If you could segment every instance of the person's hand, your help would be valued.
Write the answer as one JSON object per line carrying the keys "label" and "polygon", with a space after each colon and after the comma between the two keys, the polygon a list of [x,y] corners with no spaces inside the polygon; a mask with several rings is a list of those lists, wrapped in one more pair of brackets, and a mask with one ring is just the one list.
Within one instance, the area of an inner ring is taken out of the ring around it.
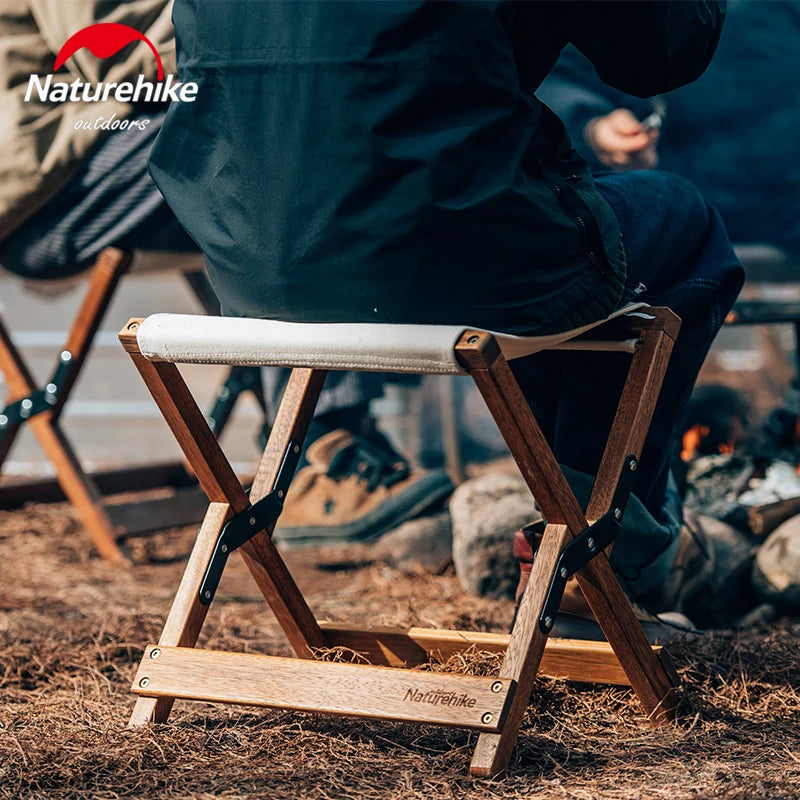
{"label": "person's hand", "polygon": [[635,169],[647,169],[657,167],[658,157],[656,147],[659,136],[657,129],[645,130],[640,121],[627,109],[619,108],[607,115],[593,119],[586,126],[585,137],[600,162],[611,169],[621,171]]}

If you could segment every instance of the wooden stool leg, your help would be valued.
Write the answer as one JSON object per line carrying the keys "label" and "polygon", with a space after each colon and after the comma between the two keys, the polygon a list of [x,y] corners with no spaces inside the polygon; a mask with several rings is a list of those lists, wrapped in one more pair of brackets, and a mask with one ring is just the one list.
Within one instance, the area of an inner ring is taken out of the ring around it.
{"label": "wooden stool leg", "polygon": [[[140,354],[136,337],[139,320],[131,320],[120,335],[120,340],[130,355],[197,476],[211,503],[226,503],[235,514],[249,508],[250,502],[177,368],[172,363],[149,361]],[[269,531],[262,531],[240,548],[247,566],[298,656],[309,657],[314,649],[325,646],[327,641],[274,545]],[[303,440],[325,378],[324,371],[300,369],[293,372],[251,491],[251,498],[255,501],[271,490],[287,447],[292,440]],[[200,585],[198,580],[193,605],[200,605],[197,595]],[[205,615],[203,609],[194,609],[190,616]]]}
{"label": "wooden stool leg", "polygon": [[[559,552],[566,543],[587,527],[586,520],[498,346],[490,334],[466,332],[455,350],[470,371],[538,504],[550,524],[550,544],[536,557],[540,564],[528,586],[535,586],[530,599],[521,606],[509,646],[510,653],[532,651],[523,662],[506,657],[502,670],[513,669],[519,676],[519,682],[506,725],[500,734],[480,734],[471,767],[472,774],[492,776],[507,766],[530,693],[543,646],[539,644],[538,621],[543,601],[539,596],[550,584]],[[592,583],[585,582],[598,607],[598,621],[606,634],[648,715],[672,697],[672,684],[669,674],[652,650],[603,553],[591,560],[584,574],[592,574]],[[654,686],[662,689],[661,695],[654,699]]]}
{"label": "wooden stool leg", "polygon": [[[197,601],[199,588],[219,535],[230,516],[230,506],[226,503],[211,502],[202,524],[158,643],[161,647],[170,646],[191,647],[195,646],[210,606],[203,605]],[[128,727],[135,727],[151,722],[162,723],[167,721],[175,698],[139,697],[136,702]]]}
{"label": "wooden stool leg", "polygon": [[523,596],[499,676],[516,681],[517,685],[502,732],[495,734],[484,733],[479,736],[470,767],[471,774],[485,777],[492,776],[505,769],[509,762],[530,697],[531,692],[544,651],[548,636],[539,626],[539,619],[543,610],[547,592],[561,552],[572,537],[566,525],[551,525],[544,530],[542,541],[533,564],[528,589]]}

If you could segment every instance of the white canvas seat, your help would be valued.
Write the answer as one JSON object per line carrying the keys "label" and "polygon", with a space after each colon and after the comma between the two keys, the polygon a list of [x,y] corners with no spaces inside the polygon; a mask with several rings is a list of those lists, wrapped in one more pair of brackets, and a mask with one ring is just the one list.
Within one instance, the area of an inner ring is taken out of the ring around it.
{"label": "white canvas seat", "polygon": [[[418,374],[467,374],[455,355],[455,347],[466,330],[485,330],[465,325],[298,323],[245,318],[201,317],[193,315],[155,314],[146,318],[137,331],[137,338],[141,354],[148,359],[182,363],[305,367],[317,369],[408,372]],[[527,337],[490,331],[506,359],[514,359],[548,349],[614,350],[632,352],[636,344],[636,338],[617,341],[580,340],[576,338],[614,318],[631,313],[647,314],[641,310],[646,304],[638,303],[619,309],[605,319],[571,330],[550,335]]]}

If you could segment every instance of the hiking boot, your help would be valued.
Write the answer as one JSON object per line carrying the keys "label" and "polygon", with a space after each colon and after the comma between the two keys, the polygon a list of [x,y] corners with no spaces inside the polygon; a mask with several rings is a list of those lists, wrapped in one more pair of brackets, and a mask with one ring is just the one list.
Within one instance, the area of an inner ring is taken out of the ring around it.
{"label": "hiking boot", "polygon": [[354,435],[344,430],[335,430],[321,437],[308,446],[306,453],[308,464],[297,473],[288,491],[284,510],[279,519],[274,538],[276,542],[286,547],[302,547],[364,542],[374,540],[387,531],[437,505],[452,493],[454,487],[445,471],[412,470],[405,459],[395,452],[385,437],[376,432],[369,439]]}
{"label": "hiking boot", "polygon": [[[553,628],[550,633],[552,637],[595,641],[604,641],[605,637],[599,625],[596,621],[575,577],[571,577],[567,581]],[[695,632],[692,622],[682,613],[676,611],[654,614],[632,602],[634,613],[651,643],[666,643],[676,638],[687,636]],[[519,560],[520,578],[516,594],[516,603],[518,608],[530,577],[533,562],[544,528],[543,521],[537,521],[515,532],[513,543],[513,556]]]}

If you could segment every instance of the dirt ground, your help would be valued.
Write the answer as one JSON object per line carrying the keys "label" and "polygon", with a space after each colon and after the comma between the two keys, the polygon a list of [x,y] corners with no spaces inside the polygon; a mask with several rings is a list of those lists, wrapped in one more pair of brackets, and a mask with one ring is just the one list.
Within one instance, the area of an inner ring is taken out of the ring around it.
{"label": "dirt ground", "polygon": [[[145,645],[156,641],[195,531],[177,531],[129,543],[135,566],[119,571],[87,553],[87,540],[67,506],[32,506],[0,517],[0,798],[426,798],[666,798],[771,798],[800,798],[800,621],[785,619],[765,630],[716,633],[670,648],[684,682],[685,696],[677,725],[656,731],[650,729],[630,691],[540,679],[509,772],[491,781],[469,778],[468,767],[475,734],[456,730],[331,718],[250,708],[177,703],[168,725],[128,731],[125,726],[133,704],[130,682]],[[319,618],[352,622],[507,631],[512,612],[511,603],[470,597],[461,592],[454,574],[405,576],[371,561],[368,547],[289,553],[288,564]],[[204,646],[289,655],[287,645],[239,558],[232,558],[201,638]]]}

